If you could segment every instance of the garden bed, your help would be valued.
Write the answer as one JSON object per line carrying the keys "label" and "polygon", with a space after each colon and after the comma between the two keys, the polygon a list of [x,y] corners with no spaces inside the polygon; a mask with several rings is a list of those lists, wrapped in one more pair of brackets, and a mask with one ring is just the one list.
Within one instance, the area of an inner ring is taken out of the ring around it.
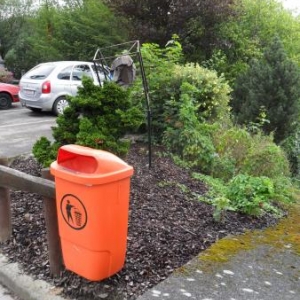
{"label": "garden bed", "polygon": [[[191,178],[189,172],[175,165],[169,157],[165,155],[161,147],[153,147],[152,168],[148,167],[147,145],[137,143],[132,145],[130,152],[125,160],[134,167],[134,175],[131,181],[131,187],[127,253],[125,266],[120,272],[108,279],[98,282],[90,282],[71,272],[64,270],[59,278],[52,278],[50,275],[42,200],[39,195],[20,191],[11,192],[12,206],[13,237],[10,241],[1,244],[0,249],[12,262],[18,262],[26,273],[35,278],[42,279],[52,283],[61,291],[63,296],[78,300],[99,299],[135,299],[147,290],[166,278],[177,268],[185,264],[192,258],[218,240],[230,234],[239,234],[245,231],[269,226],[276,223],[276,219],[269,216],[257,218],[233,212],[226,212],[223,222],[219,223],[213,219],[213,209],[210,205],[193,199],[192,194],[202,195],[207,192],[207,187],[201,182]],[[40,168],[33,158],[16,158],[11,167],[35,176],[40,176]]]}

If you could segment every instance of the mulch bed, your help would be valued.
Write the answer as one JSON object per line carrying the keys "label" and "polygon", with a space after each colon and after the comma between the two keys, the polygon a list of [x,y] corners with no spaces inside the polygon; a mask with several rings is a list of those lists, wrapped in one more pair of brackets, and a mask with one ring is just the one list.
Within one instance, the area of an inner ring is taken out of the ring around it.
{"label": "mulch bed", "polygon": [[[213,209],[210,205],[195,200],[191,195],[195,193],[201,195],[207,191],[207,187],[201,182],[191,178],[189,172],[175,165],[171,158],[166,155],[161,147],[153,147],[152,168],[148,167],[147,145],[137,143],[132,145],[130,152],[125,160],[134,167],[135,173],[131,180],[131,187],[127,253],[125,266],[121,271],[110,278],[99,282],[91,282],[71,272],[64,270],[59,278],[54,278],[50,276],[42,198],[38,195],[21,191],[11,191],[13,222],[13,236],[11,240],[0,245],[0,250],[13,262],[18,262],[26,273],[35,278],[42,279],[52,283],[60,290],[65,297],[84,300],[93,299],[135,299],[147,290],[166,278],[177,268],[181,266],[219,239],[231,234],[239,234],[247,230],[262,228],[275,224],[277,220],[269,216],[257,218],[233,212],[226,213],[222,223],[215,222],[213,218]],[[35,176],[40,176],[40,167],[32,157],[14,159],[11,167]]]}

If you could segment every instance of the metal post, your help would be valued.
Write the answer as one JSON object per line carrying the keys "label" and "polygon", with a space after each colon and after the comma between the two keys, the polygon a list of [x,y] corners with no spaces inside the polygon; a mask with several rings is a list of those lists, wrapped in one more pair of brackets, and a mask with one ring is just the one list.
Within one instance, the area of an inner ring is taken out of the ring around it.
{"label": "metal post", "polygon": [[144,90],[145,98],[146,98],[147,116],[148,138],[148,149],[149,153],[148,154],[149,164],[149,168],[151,168],[152,160],[152,143],[151,139],[152,133],[152,118],[150,106],[149,90],[147,81],[144,68],[143,61],[140,48],[139,42],[137,42],[138,51],[137,52],[138,57],[140,65],[141,72]]}
{"label": "metal post", "polygon": [[[0,186],[0,242],[3,242],[7,240],[11,237],[12,233],[11,216],[11,202],[9,190],[8,188]],[[0,165],[8,166],[8,159],[6,158],[0,158]]]}
{"label": "metal post", "polygon": [[[56,203],[55,199],[52,199],[44,197],[43,196],[44,214],[46,226],[47,237],[48,247],[49,259],[50,269],[50,273],[55,276],[59,276],[62,269],[62,256],[61,247],[58,228],[58,223],[57,214]],[[53,180],[53,176],[50,173],[49,168],[45,169],[42,169],[42,178],[54,181]]]}

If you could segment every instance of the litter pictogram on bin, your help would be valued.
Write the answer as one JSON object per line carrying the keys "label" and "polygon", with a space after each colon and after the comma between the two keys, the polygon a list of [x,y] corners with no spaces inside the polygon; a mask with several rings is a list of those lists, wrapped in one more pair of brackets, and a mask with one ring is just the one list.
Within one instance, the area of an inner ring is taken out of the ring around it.
{"label": "litter pictogram on bin", "polygon": [[85,208],[83,204],[76,196],[69,194],[63,196],[60,207],[61,209],[61,213],[66,223],[72,228],[76,230],[80,230],[84,228],[86,226],[87,220],[87,213]]}
{"label": "litter pictogram on bin", "polygon": [[75,222],[78,227],[81,227],[82,225],[82,214],[76,209],[74,213],[75,215]]}

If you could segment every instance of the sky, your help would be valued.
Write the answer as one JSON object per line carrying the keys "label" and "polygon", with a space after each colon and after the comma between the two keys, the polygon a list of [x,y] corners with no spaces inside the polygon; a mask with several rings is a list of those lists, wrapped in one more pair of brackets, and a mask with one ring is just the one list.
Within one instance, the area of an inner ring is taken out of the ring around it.
{"label": "sky", "polygon": [[300,0],[280,0],[280,3],[281,1],[283,5],[286,9],[290,9],[297,10],[298,15],[300,12]]}

